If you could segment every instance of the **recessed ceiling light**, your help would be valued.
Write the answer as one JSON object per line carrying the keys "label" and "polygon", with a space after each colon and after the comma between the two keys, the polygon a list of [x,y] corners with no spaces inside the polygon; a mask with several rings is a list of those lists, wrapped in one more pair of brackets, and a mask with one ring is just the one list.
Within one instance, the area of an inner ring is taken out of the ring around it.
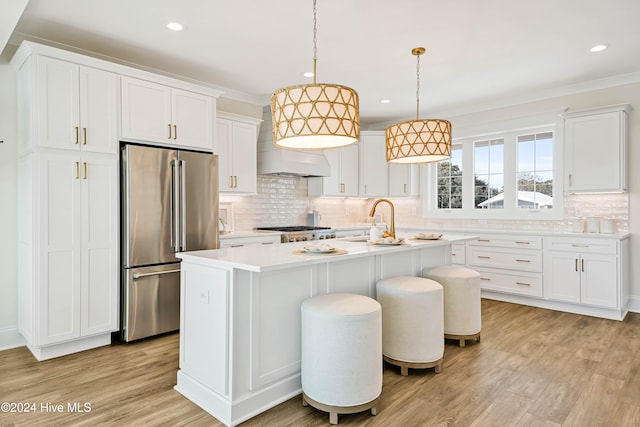
{"label": "recessed ceiling light", "polygon": [[608,45],[606,44],[597,44],[590,48],[589,51],[593,53],[602,51],[608,48]]}
{"label": "recessed ceiling light", "polygon": [[387,99],[382,99],[381,98],[380,103],[385,104],[387,104],[391,102],[391,100]]}
{"label": "recessed ceiling light", "polygon": [[167,28],[173,31],[181,31],[183,30],[183,26],[179,23],[175,22],[170,22],[167,24]]}
{"label": "recessed ceiling light", "polygon": [[314,77],[314,73],[312,72],[305,72],[304,71],[303,76],[308,78],[313,77]]}

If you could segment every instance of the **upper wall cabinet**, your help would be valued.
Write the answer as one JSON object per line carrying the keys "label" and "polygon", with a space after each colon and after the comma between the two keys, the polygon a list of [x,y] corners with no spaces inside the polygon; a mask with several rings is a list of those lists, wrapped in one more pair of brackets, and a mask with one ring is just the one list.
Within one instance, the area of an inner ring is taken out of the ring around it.
{"label": "upper wall cabinet", "polygon": [[409,164],[389,164],[389,196],[392,197],[419,196],[419,165]]}
{"label": "upper wall cabinet", "polygon": [[219,156],[219,188],[221,192],[236,193],[256,193],[257,189],[257,136],[258,126],[261,120],[220,112],[216,124],[216,139],[214,153]]}
{"label": "upper wall cabinet", "polygon": [[179,145],[213,151],[213,131],[214,103],[212,97],[151,82],[123,76],[121,80],[122,90],[122,135],[123,139],[163,143],[174,143]]}
{"label": "upper wall cabinet", "polygon": [[20,93],[28,94],[19,101],[21,111],[28,110],[37,112],[29,116],[34,123],[21,123],[20,128],[28,137],[22,151],[27,152],[39,148],[54,148],[103,153],[116,153],[118,141],[117,134],[117,102],[118,78],[114,73],[44,56],[33,56],[24,66],[24,70],[19,76]]}
{"label": "upper wall cabinet", "polygon": [[360,154],[360,196],[365,197],[384,197],[388,196],[388,165],[386,161],[386,144],[384,132],[371,132],[361,131],[359,146]]}
{"label": "upper wall cabinet", "polygon": [[308,178],[308,196],[323,196],[358,197],[359,161],[358,145],[351,145],[346,147],[324,150],[325,154],[330,166],[330,176],[319,178]]}
{"label": "upper wall cabinet", "polygon": [[565,114],[565,157],[566,191],[571,193],[578,192],[617,192],[627,190],[627,179],[628,175],[627,160],[627,116],[630,109],[629,104],[609,107]]}

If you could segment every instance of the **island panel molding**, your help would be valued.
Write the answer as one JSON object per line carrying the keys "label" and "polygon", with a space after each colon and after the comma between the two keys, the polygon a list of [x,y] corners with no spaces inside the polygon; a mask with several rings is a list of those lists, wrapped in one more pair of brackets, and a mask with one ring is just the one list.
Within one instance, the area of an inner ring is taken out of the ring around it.
{"label": "island panel molding", "polygon": [[[305,242],[274,245],[268,252],[257,246],[249,246],[183,253],[181,285],[181,362],[175,389],[228,426],[236,425],[300,393],[301,389],[300,370],[301,363],[300,306],[304,299],[317,295],[336,292],[353,292],[375,298],[375,282],[396,275],[420,276],[422,269],[451,264],[451,240],[444,240],[418,241],[402,246],[369,246],[364,242],[334,241],[335,246],[348,251],[345,255],[318,257],[295,256],[292,251],[304,248]],[[462,241],[468,238],[452,236],[452,240]],[[214,295],[224,301],[213,301]]]}

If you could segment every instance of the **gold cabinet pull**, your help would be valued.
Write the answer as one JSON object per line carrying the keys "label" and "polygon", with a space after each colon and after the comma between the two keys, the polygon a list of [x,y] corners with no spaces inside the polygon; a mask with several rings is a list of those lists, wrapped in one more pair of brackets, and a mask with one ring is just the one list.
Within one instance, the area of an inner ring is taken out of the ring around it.
{"label": "gold cabinet pull", "polygon": [[583,258],[581,261],[581,269],[583,273],[585,270],[585,262]]}
{"label": "gold cabinet pull", "polygon": [[490,256],[480,256],[479,254],[478,259],[490,259]]}
{"label": "gold cabinet pull", "polygon": [[407,184],[405,184],[407,183],[403,184],[403,192],[406,193],[407,193]]}
{"label": "gold cabinet pull", "polygon": [[76,169],[76,179],[79,179],[79,173],[80,175],[79,168],[79,162],[76,161],[75,163]]}
{"label": "gold cabinet pull", "polygon": [[168,139],[172,139],[172,133],[171,124],[168,124],[168,130],[169,128],[168,136],[169,134]]}
{"label": "gold cabinet pull", "polygon": [[76,125],[75,130],[75,144],[79,144],[79,129]]}
{"label": "gold cabinet pull", "polygon": [[480,280],[483,281],[489,281],[492,279],[484,277],[480,277]]}
{"label": "gold cabinet pull", "polygon": [[531,286],[531,284],[523,282],[516,282],[516,285]]}
{"label": "gold cabinet pull", "polygon": [[176,140],[177,138],[177,125],[173,124],[175,125],[173,125],[174,133],[173,139]]}
{"label": "gold cabinet pull", "polygon": [[530,260],[522,259],[516,259],[516,262],[528,263],[532,262]]}
{"label": "gold cabinet pull", "polygon": [[83,127],[83,145],[86,145],[87,143],[87,131],[86,127]]}
{"label": "gold cabinet pull", "polygon": [[229,181],[229,188],[233,188],[233,184],[234,180],[233,181],[233,176],[229,176],[230,180]]}
{"label": "gold cabinet pull", "polygon": [[86,180],[88,178],[87,173],[87,163],[85,162],[83,162],[83,179]]}

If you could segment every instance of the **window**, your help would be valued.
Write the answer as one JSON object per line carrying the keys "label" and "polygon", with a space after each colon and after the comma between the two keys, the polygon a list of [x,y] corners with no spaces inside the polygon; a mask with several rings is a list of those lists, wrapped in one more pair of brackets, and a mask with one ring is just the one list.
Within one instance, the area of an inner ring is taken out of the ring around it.
{"label": "window", "polygon": [[533,209],[548,209],[553,208],[553,135],[551,131],[543,133],[518,136],[518,175],[517,179],[518,199],[518,208]]}
{"label": "window", "polygon": [[557,123],[542,126],[518,127],[526,130],[515,130],[496,133],[486,133],[481,137],[469,136],[455,139],[452,149],[452,156],[449,160],[428,166],[428,182],[425,186],[424,211],[427,217],[437,218],[542,219],[562,219],[563,195],[561,174],[562,146],[556,139],[555,131]]}
{"label": "window", "polygon": [[474,142],[474,206],[478,209],[500,209],[504,208],[504,139],[494,139]]}
{"label": "window", "polygon": [[443,209],[462,209],[462,179],[463,175],[462,166],[462,145],[452,145],[451,158],[447,161],[442,161],[437,164],[438,196],[438,208]]}

